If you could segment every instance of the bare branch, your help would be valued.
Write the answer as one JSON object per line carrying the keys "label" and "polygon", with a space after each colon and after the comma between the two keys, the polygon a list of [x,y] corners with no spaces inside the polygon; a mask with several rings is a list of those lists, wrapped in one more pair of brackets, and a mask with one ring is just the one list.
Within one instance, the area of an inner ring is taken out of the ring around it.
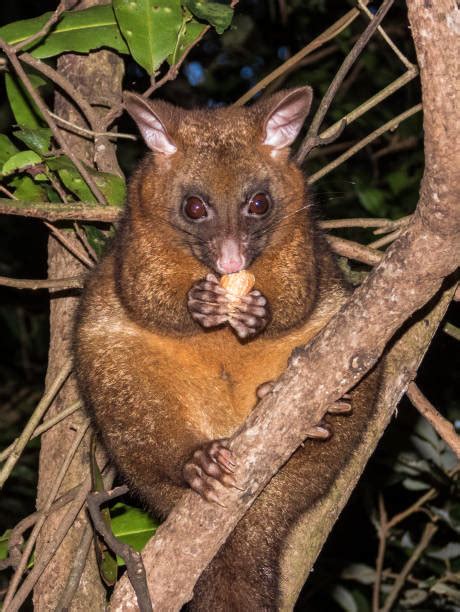
{"label": "bare branch", "polygon": [[330,163],[317,172],[310,176],[307,180],[307,184],[313,184],[321,178],[340,165],[345,161],[364,148],[371,142],[379,137],[386,132],[397,128],[401,122],[407,119],[422,110],[422,104],[418,104],[389,121],[360,141]]}
{"label": "bare branch", "polygon": [[[4,602],[4,608],[12,612],[18,611],[24,600],[14,595],[20,580],[25,570],[37,538],[44,523],[47,515],[56,497],[72,460],[89,427],[89,420],[86,420],[76,433],[74,441],[69,450],[53,484],[49,497],[41,510],[42,514],[35,524],[33,529],[22,554],[21,560],[17,567],[9,586]],[[25,598],[27,594],[23,593],[22,597]]]}
{"label": "bare branch", "polygon": [[38,290],[39,289],[59,289],[63,290],[67,289],[80,288],[83,286],[83,278],[78,276],[59,279],[16,279],[0,276],[0,285],[2,286],[20,289]]}
{"label": "bare branch", "polygon": [[341,18],[335,22],[328,28],[280,66],[260,81],[253,87],[236,101],[234,105],[241,106],[247,102],[257,93],[286,72],[289,71],[304,58],[330,40],[334,38],[351,24],[359,16],[359,10],[354,8],[349,11]]}
{"label": "bare branch", "polygon": [[89,268],[94,267],[94,262],[89,259],[84,252],[80,250],[75,243],[72,242],[69,238],[65,236],[63,232],[54,226],[44,220],[44,223],[60,243],[75,257]]}
{"label": "bare branch", "polygon": [[108,223],[112,223],[118,220],[123,208],[116,206],[100,206],[96,204],[81,202],[75,202],[69,203],[64,206],[63,203],[35,202],[16,200],[12,201],[4,198],[0,198],[0,214],[6,214],[43,219],[52,222],[56,221],[73,220],[90,221]]}
{"label": "bare branch", "polygon": [[146,581],[146,574],[141,554],[136,551],[116,538],[110,528],[106,523],[100,511],[101,505],[128,492],[128,487],[124,485],[116,488],[110,491],[97,491],[90,494],[87,499],[87,504],[89,512],[95,528],[102,537],[111,550],[124,559],[126,565],[129,578],[137,597],[137,602],[140,612],[152,612],[152,607]]}
{"label": "bare branch", "polygon": [[352,241],[334,236],[327,235],[327,240],[333,251],[337,254],[344,257],[370,265],[376,265],[381,261],[383,254],[378,251]]}
{"label": "bare branch", "polygon": [[[52,28],[59,20],[62,14],[66,9],[64,0],[61,0],[58,6],[51,16],[41,29],[32,35],[23,40],[12,47],[13,51],[17,53],[22,49],[36,41],[46,36]],[[77,4],[80,0],[76,0]]]}
{"label": "bare branch", "polygon": [[438,528],[432,523],[428,523],[425,527],[419,543],[406,563],[395,581],[390,592],[385,601],[382,612],[390,612],[400,592],[404,585],[409,574],[424,552],[429,545]]}
{"label": "bare branch", "polygon": [[318,135],[319,129],[330,106],[341,84],[356,60],[383,19],[393,3],[393,0],[384,0],[377,12],[357,41],[347,56],[337,72],[321,102],[308,131],[306,137],[302,143],[297,154],[296,159],[297,163],[301,164],[309,152],[315,147],[322,143],[322,137]]}
{"label": "bare branch", "polygon": [[442,416],[423,394],[418,387],[415,382],[412,382],[407,389],[406,394],[414,406],[428,421],[439,435],[449,446],[460,461],[460,437],[456,432],[452,423]]}
{"label": "bare branch", "polygon": [[49,407],[57,394],[69,376],[72,368],[70,361],[68,360],[54,381],[49,387],[38,404],[28,422],[17,441],[14,449],[3,466],[0,472],[0,490],[6,480],[19,459],[22,453],[38,424]]}
{"label": "bare branch", "polygon": [[[63,409],[53,417],[46,420],[39,426],[35,429],[30,439],[31,440],[39,436],[50,429],[55,425],[60,422],[68,416],[69,416],[82,407],[81,401],[77,401],[67,408]],[[0,462],[1,462],[11,455],[17,443],[19,438],[18,438],[0,453]]]}

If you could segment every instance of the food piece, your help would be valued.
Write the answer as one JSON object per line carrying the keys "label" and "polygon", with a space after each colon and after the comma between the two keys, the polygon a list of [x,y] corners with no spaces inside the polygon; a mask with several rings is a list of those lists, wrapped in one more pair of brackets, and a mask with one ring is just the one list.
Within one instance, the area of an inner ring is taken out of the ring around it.
{"label": "food piece", "polygon": [[219,284],[229,293],[237,297],[242,297],[248,295],[254,287],[255,281],[255,276],[246,270],[240,270],[242,271],[222,276]]}

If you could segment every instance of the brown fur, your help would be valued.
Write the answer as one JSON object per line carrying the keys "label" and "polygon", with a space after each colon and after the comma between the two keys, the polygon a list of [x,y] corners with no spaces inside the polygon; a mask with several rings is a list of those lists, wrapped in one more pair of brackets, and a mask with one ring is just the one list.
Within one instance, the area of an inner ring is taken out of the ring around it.
{"label": "brown fur", "polygon": [[[239,232],[232,210],[255,181],[268,182],[274,199],[283,203],[283,214],[293,213],[307,204],[303,176],[284,151],[274,157],[260,142],[261,125],[269,107],[263,104],[247,109],[183,112],[158,102],[157,108],[179,149],[173,158],[149,154],[139,166],[130,184],[129,204],[112,248],[88,280],[76,325],[76,361],[80,387],[105,444],[123,476],[153,512],[164,518],[185,490],[181,469],[194,450],[207,441],[231,436],[256,403],[257,386],[282,374],[292,349],[309,341],[339,308],[348,292],[326,243],[313,222],[309,208],[285,218],[264,240],[263,250],[250,267],[256,278],[256,286],[268,299],[272,318],[265,331],[254,339],[241,343],[228,327],[204,331],[187,312],[187,294],[193,283],[210,272],[183,235],[167,221],[175,218],[169,207],[182,200],[184,187],[206,186],[208,197],[219,206],[226,224],[225,231]],[[270,482],[200,579],[190,608],[194,610],[277,610],[281,595],[279,558],[290,530],[329,488],[365,429],[377,385],[372,376],[353,392],[353,415],[332,418],[334,435],[330,442],[307,442]]]}

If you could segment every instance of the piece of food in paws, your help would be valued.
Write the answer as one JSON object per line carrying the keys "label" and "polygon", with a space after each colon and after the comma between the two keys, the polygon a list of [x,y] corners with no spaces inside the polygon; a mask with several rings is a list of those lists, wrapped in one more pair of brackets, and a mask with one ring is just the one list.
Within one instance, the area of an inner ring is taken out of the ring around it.
{"label": "piece of food in paws", "polygon": [[252,290],[255,284],[255,276],[246,270],[242,270],[238,272],[225,275],[220,279],[220,285],[230,294],[236,298],[239,298],[248,295]]}

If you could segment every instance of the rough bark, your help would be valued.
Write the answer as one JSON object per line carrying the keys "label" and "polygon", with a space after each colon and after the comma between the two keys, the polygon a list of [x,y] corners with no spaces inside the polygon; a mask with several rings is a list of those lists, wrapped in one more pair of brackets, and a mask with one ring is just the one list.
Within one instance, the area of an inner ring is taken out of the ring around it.
{"label": "rough bark", "polygon": [[[309,427],[318,421],[329,405],[340,397],[369,370],[405,320],[422,307],[440,288],[444,278],[456,270],[459,262],[458,243],[460,220],[458,213],[458,197],[460,186],[458,171],[459,123],[454,106],[458,97],[458,11],[450,0],[409,0],[410,17],[420,63],[423,91],[426,163],[418,207],[408,228],[387,252],[383,260],[360,288],[356,290],[347,304],[305,350],[298,351],[286,373],[281,376],[272,393],[260,402],[231,443],[241,466],[237,477],[245,492],[230,489],[223,498],[226,508],[216,507],[190,493],[182,500],[143,551],[152,600],[157,610],[176,610],[191,597],[195,581],[270,477],[288,458],[305,437]],[[112,599],[112,610],[134,609],[136,598],[125,579],[118,586]],[[411,363],[406,367],[401,361],[402,372],[396,372],[392,401],[396,402],[410,378]],[[348,488],[352,488],[362,468],[361,464],[339,485],[342,489],[341,498],[346,500]],[[336,511],[322,514],[324,536],[332,527],[340,504]],[[390,415],[381,413],[377,434],[381,435]],[[312,547],[312,559],[317,555],[319,542]],[[304,413],[307,397],[309,414]],[[370,453],[373,441],[366,452]]]}
{"label": "rough bark", "polygon": [[[87,56],[67,54],[58,59],[58,70],[67,77],[91,104],[104,105],[120,104],[121,96],[121,85],[123,73],[123,60],[109,51],[101,51]],[[53,559],[49,564],[36,586],[34,593],[34,605],[37,610],[54,610],[65,587],[75,554],[83,535],[87,521],[86,513],[82,511]],[[56,473],[64,458],[84,415],[78,411],[42,436],[41,444],[37,509],[43,505]],[[78,295],[56,296],[50,293],[50,339],[49,358],[46,385],[50,384],[69,355],[73,317],[78,300]],[[72,603],[71,610],[103,610],[105,605],[105,590],[101,584],[93,547],[92,546],[79,586],[78,595]],[[119,172],[114,147],[108,141],[98,142],[95,151],[91,141],[67,132],[66,138],[79,157],[88,164],[93,166],[96,157],[99,170],[115,173]],[[48,278],[81,275],[84,271],[82,265],[51,236],[48,248]],[[68,490],[83,480],[88,472],[89,435],[87,436],[76,454],[62,487],[62,491]],[[48,413],[48,418],[78,399],[75,381],[72,377],[59,395]],[[36,547],[37,558],[61,521],[66,509],[55,513],[46,521]],[[57,93],[55,101],[55,110],[63,118],[86,127],[78,113],[66,98]],[[99,0],[83,0],[77,8],[82,9],[92,5],[106,3]]]}

